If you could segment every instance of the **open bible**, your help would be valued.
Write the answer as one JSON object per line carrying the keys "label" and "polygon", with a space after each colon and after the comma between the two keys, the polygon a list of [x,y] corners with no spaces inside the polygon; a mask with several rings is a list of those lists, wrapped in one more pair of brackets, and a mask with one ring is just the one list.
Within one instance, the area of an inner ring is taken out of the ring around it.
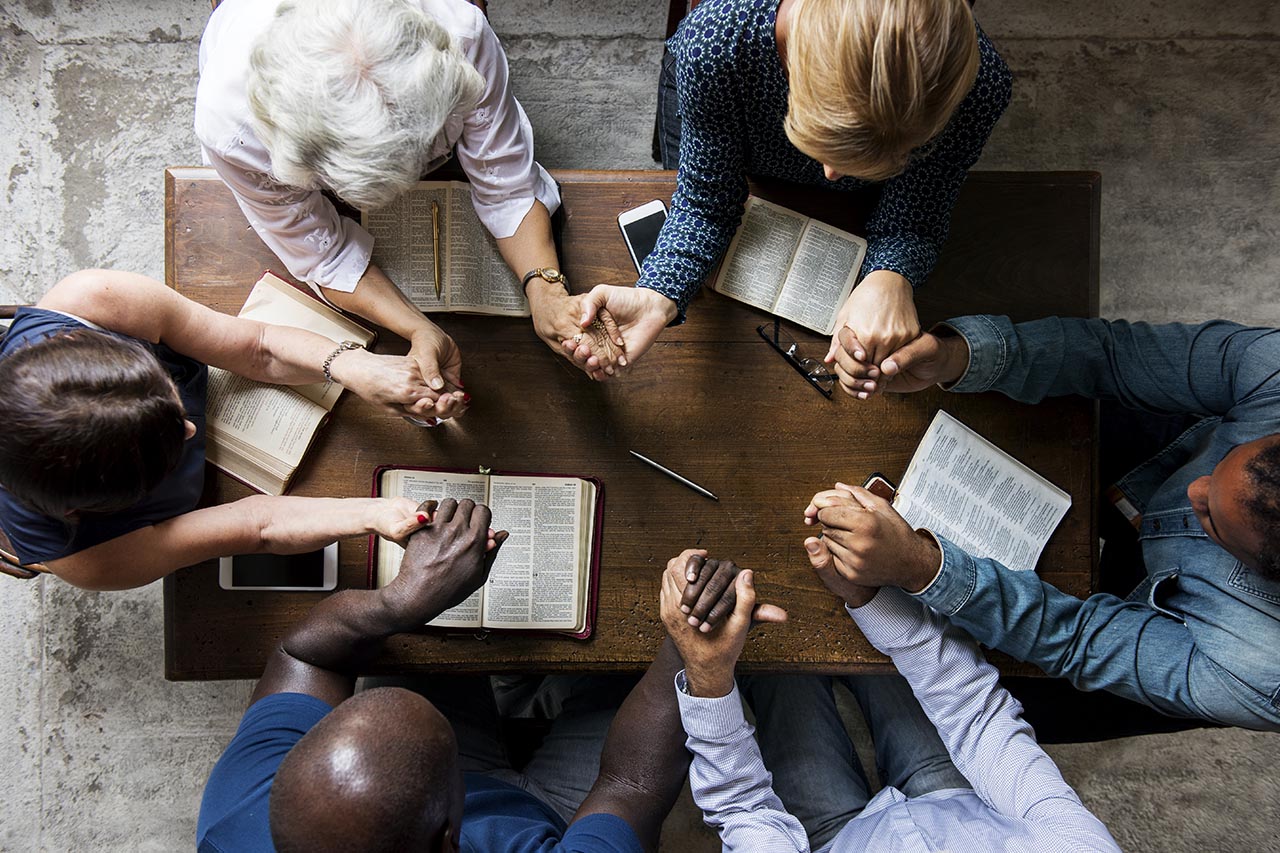
{"label": "open bible", "polygon": [[913,456],[893,505],[914,528],[924,527],[944,537],[974,556],[994,559],[1012,570],[1034,570],[1046,543],[1072,503],[1069,495],[944,411],[938,412]]}
{"label": "open bible", "polygon": [[[495,239],[481,223],[472,205],[470,184],[463,182],[423,182],[382,209],[362,212],[362,224],[375,240],[372,259],[422,312],[456,311],[509,316],[530,316],[530,310],[521,285],[501,257]],[[437,269],[440,277],[440,296],[435,295]]]}
{"label": "open bible", "polygon": [[[219,368],[209,367],[206,413],[206,458],[211,464],[262,493],[277,495],[283,494],[318,432],[344,389],[332,381],[291,387],[256,382]],[[348,340],[368,346],[376,336],[315,297],[268,272],[255,284],[238,316],[262,322],[306,329],[339,343]]]}
{"label": "open bible", "polygon": [[824,334],[832,334],[835,330],[837,314],[854,287],[867,249],[866,241],[857,236],[751,195],[747,201],[742,221],[730,245],[711,288],[718,292]]}
{"label": "open bible", "polygon": [[[603,504],[602,486],[594,479],[553,475],[497,475],[405,467],[383,467],[375,472],[374,496],[401,496],[417,502],[432,499],[468,499],[488,505],[492,512],[491,528],[511,533],[498,556],[487,582],[465,601],[426,624],[430,627],[473,630],[493,629],[549,631],[586,639],[593,631]],[[370,586],[383,587],[397,577],[404,550],[394,542],[374,537],[370,547]]]}

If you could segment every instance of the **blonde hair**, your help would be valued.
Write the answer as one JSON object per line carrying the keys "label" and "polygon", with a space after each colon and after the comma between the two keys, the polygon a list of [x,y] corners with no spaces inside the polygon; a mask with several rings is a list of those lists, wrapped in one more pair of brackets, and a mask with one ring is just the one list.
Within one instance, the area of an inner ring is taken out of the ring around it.
{"label": "blonde hair", "polygon": [[362,208],[381,208],[417,181],[428,162],[432,144],[451,114],[473,109],[486,84],[444,27],[408,0],[291,0],[280,5],[270,26],[258,39],[251,54],[248,94],[256,132],[272,158],[272,174],[283,183],[308,189],[328,188],[346,201]]}
{"label": "blonde hair", "polygon": [[790,92],[785,128],[788,138],[800,151],[843,174],[874,181],[885,180],[904,171],[912,151],[939,134],[974,83],[980,62],[976,25],[967,0],[797,0],[786,45]]}

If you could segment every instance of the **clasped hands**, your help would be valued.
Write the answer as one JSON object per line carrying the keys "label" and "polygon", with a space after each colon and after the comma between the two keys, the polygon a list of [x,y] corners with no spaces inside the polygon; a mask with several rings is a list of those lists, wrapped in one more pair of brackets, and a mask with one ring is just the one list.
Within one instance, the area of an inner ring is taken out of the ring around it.
{"label": "clasped hands", "polygon": [[[817,493],[803,512],[806,525],[822,524],[822,536],[807,538],[804,543],[812,568],[826,587],[853,608],[867,604],[881,586],[898,586],[915,593],[929,585],[940,567],[941,553],[931,534],[913,529],[889,502],[860,487],[838,483],[831,489]],[[661,617],[684,662],[688,689],[693,696],[716,697],[728,695],[733,689],[735,668],[750,627],[757,622],[783,622],[788,613],[775,605],[757,603],[753,573],[739,569],[732,561],[710,559],[705,550],[687,550],[669,561],[663,574],[660,601]]]}
{"label": "clasped hands", "polygon": [[330,371],[335,381],[375,406],[390,414],[426,420],[431,426],[441,419],[461,416],[470,403],[470,396],[464,392],[461,377],[461,354],[454,340],[433,323],[412,335],[408,354],[400,356],[378,354],[362,349],[342,351],[330,362]]}

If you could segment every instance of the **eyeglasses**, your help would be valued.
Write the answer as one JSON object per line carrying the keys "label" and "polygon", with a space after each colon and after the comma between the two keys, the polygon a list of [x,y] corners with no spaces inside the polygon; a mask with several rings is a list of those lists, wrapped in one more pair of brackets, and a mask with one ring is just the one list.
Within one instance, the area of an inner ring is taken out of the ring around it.
{"label": "eyeglasses", "polygon": [[757,327],[758,334],[796,370],[800,373],[812,387],[828,399],[832,398],[837,377],[821,359],[799,356],[799,346],[795,341],[785,342],[780,340],[780,320],[774,319],[772,326],[772,333],[768,333],[768,323]]}

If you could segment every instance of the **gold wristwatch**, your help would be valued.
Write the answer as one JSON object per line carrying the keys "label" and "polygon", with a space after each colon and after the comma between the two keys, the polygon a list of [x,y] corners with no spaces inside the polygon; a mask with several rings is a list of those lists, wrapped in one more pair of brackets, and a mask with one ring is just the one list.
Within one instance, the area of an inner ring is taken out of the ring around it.
{"label": "gold wristwatch", "polygon": [[541,278],[550,283],[562,285],[568,294],[569,288],[567,277],[557,269],[553,268],[537,268],[526,273],[522,278],[522,290],[527,291],[527,285],[533,278],[537,277]]}

